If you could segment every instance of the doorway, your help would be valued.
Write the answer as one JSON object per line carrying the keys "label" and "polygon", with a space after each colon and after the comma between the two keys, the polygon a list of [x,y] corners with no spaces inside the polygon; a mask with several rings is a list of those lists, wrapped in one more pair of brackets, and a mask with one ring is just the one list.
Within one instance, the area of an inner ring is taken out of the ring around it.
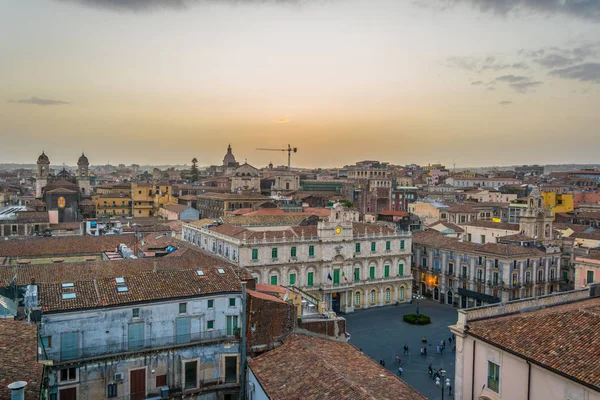
{"label": "doorway", "polygon": [[341,312],[340,311],[340,301],[341,297],[339,292],[335,292],[331,294],[332,298],[332,310],[337,313]]}
{"label": "doorway", "polygon": [[142,400],[146,398],[146,372],[145,368],[130,371],[130,400]]}

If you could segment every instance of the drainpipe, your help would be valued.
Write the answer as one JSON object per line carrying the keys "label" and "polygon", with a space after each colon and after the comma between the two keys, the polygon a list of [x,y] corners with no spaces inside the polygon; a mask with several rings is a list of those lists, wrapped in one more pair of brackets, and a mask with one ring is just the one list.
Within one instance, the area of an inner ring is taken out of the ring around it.
{"label": "drainpipe", "polygon": [[476,350],[476,342],[477,341],[473,340],[473,345],[472,354],[473,352],[472,361],[472,373],[471,392],[471,400],[475,399],[474,393],[475,379],[475,370]]}
{"label": "drainpipe", "polygon": [[526,361],[528,365],[528,373],[527,392],[527,400],[530,400],[531,381],[531,363],[528,361]]}
{"label": "drainpipe", "polygon": [[246,282],[241,282],[242,288],[242,294],[241,305],[242,309],[241,328],[241,344],[240,355],[241,359],[240,366],[240,399],[246,399],[246,363],[247,359],[246,344],[246,327],[247,323],[246,300]]}

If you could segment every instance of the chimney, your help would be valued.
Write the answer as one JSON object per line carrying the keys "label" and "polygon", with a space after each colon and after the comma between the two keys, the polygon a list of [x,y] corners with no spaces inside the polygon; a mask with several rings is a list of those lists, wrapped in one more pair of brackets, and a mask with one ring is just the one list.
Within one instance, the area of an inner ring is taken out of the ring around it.
{"label": "chimney", "polygon": [[12,383],[8,385],[8,387],[11,391],[11,400],[24,400],[24,389],[27,384],[27,382],[23,381],[18,381]]}
{"label": "chimney", "polygon": [[153,266],[153,272],[157,272],[157,263],[158,262],[154,261]]}

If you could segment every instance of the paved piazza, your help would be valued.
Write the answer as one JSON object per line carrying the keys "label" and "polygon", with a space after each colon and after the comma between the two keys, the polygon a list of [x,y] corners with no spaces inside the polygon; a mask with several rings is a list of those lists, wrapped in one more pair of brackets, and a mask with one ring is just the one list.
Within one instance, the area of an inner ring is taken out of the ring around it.
{"label": "paved piazza", "polygon": [[[402,318],[403,314],[416,313],[416,303],[361,310],[354,313],[345,315],[347,322],[347,331],[351,336],[350,342],[378,362],[383,359],[387,369],[397,374],[398,366],[394,363],[396,354],[401,355],[404,370],[401,378],[428,398],[434,400],[441,399],[441,391],[430,378],[428,372],[428,365],[432,364],[433,369],[446,369],[446,374],[454,387],[454,355],[447,339],[452,335],[447,326],[457,323],[457,309],[426,300],[421,300],[420,305],[420,312],[431,317],[432,323],[425,326],[418,326],[405,323]],[[423,335],[428,339],[427,356],[420,356]],[[446,339],[446,347],[442,355],[436,353],[436,345]],[[409,346],[410,356],[403,355],[403,348],[405,344]],[[450,398],[447,389],[444,395],[445,400]]]}

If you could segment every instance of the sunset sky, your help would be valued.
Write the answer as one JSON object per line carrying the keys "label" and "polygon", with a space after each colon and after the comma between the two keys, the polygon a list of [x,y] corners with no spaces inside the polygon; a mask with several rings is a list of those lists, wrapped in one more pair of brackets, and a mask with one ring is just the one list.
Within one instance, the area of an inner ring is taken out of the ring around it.
{"label": "sunset sky", "polygon": [[184,164],[197,157],[201,165],[220,163],[230,142],[238,160],[261,168],[269,162],[286,164],[286,154],[255,151],[257,147],[285,148],[288,143],[300,149],[292,158],[292,166],[319,167],[341,166],[365,159],[376,159],[397,164],[441,162],[459,167],[529,163],[600,163],[600,0],[112,0],[21,0],[0,2],[0,162],[34,162],[43,149],[54,163],[74,164],[83,149],[92,164]]}

